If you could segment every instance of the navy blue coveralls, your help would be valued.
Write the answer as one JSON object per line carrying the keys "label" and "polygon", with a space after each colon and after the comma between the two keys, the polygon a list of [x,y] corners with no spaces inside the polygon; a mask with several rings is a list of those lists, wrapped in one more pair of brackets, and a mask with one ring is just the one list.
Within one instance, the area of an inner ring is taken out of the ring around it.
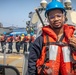
{"label": "navy blue coveralls", "polygon": [[[24,75],[37,75],[36,66],[36,61],[40,56],[43,44],[43,41],[42,36],[39,36],[32,44],[29,49],[30,49],[30,52],[28,60],[28,69],[26,74]],[[32,60],[31,61],[31,59],[32,59]]]}

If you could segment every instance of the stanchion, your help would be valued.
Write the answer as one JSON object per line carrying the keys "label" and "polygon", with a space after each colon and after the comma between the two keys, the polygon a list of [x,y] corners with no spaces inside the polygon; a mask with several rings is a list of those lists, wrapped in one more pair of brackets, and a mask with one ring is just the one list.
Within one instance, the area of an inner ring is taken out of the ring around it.
{"label": "stanchion", "polygon": [[21,75],[25,75],[27,71],[28,65],[28,60],[29,52],[25,52],[24,57],[23,69],[23,74]]}
{"label": "stanchion", "polygon": [[6,45],[3,46],[4,51],[4,55],[3,64],[6,65]]}
{"label": "stanchion", "polygon": [[[27,52],[24,53],[24,60],[23,60],[23,70],[22,71],[23,72],[22,75],[26,75],[27,69],[28,68],[28,56],[29,56],[29,51],[28,51],[28,48],[27,48]],[[28,44],[29,45],[29,44]],[[28,47],[28,46],[27,47]]]}

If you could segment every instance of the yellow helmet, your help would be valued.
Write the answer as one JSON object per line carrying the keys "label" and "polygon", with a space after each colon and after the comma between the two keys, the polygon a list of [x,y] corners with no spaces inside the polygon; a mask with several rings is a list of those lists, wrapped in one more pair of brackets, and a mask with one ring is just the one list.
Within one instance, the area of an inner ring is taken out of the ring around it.
{"label": "yellow helmet", "polygon": [[21,35],[24,36],[24,34]]}

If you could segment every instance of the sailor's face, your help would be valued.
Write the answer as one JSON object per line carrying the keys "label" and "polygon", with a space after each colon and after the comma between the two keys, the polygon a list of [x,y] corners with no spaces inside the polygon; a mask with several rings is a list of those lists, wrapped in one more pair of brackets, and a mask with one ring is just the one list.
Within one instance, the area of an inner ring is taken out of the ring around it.
{"label": "sailor's face", "polygon": [[57,29],[61,28],[65,20],[65,16],[62,12],[61,10],[56,9],[51,11],[50,10],[48,17],[50,25],[52,28]]}

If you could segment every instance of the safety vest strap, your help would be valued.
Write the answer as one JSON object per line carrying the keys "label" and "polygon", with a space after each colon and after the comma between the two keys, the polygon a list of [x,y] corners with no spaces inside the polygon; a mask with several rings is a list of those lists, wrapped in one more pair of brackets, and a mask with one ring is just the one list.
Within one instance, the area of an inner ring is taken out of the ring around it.
{"label": "safety vest strap", "polygon": [[45,57],[46,55],[44,62],[44,63],[48,61],[49,61],[49,38],[47,34],[46,37],[46,41],[47,39],[46,48],[46,54]]}
{"label": "safety vest strap", "polygon": [[53,45],[64,46],[68,46],[68,44],[63,42],[62,41],[64,37],[64,33],[59,40],[60,41],[53,42],[49,42],[48,34],[46,37],[47,37],[47,43],[43,43],[43,46]]}
{"label": "safety vest strap", "polygon": [[59,40],[60,41],[62,41],[65,35],[64,32],[63,34]]}
{"label": "safety vest strap", "polygon": [[59,41],[55,42],[48,42],[48,44],[46,43],[43,44],[43,46],[52,45],[64,46],[68,46],[69,44]]}

